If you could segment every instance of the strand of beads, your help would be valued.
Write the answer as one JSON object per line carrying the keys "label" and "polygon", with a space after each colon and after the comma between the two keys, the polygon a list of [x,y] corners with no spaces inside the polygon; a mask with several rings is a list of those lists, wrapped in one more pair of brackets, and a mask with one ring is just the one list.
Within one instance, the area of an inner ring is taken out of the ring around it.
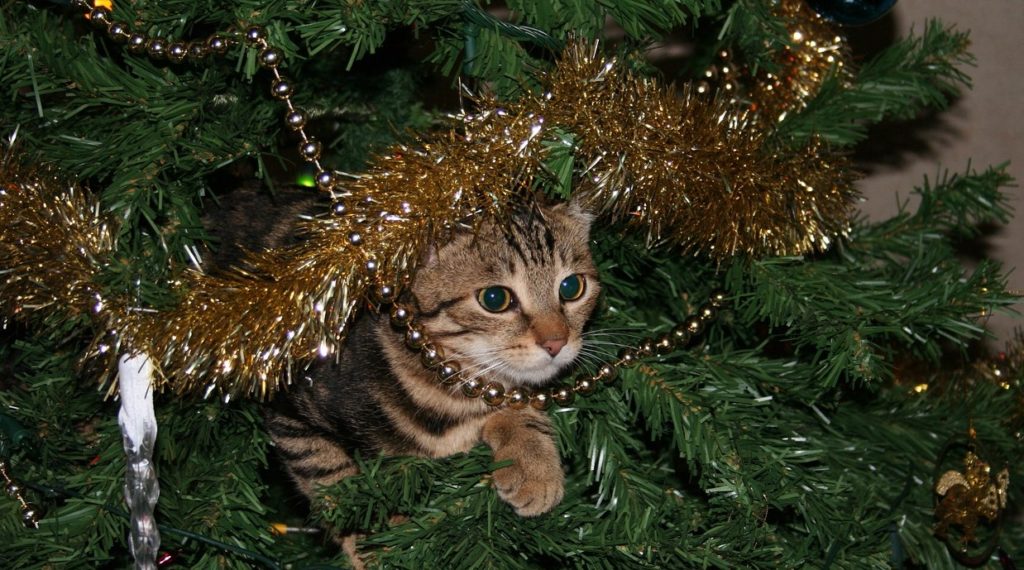
{"label": "strand of beads", "polygon": [[714,291],[705,305],[669,332],[654,338],[644,339],[635,346],[622,349],[615,360],[601,365],[595,374],[577,376],[572,385],[560,384],[543,390],[534,390],[524,387],[507,388],[500,382],[465,376],[458,361],[446,357],[442,348],[430,340],[409,307],[395,300],[396,289],[388,285],[380,285],[374,290],[373,298],[379,305],[390,305],[389,316],[391,324],[404,335],[404,342],[409,349],[418,352],[422,365],[434,373],[439,384],[450,389],[459,389],[467,398],[482,398],[487,405],[493,407],[507,406],[517,410],[529,405],[540,411],[547,410],[553,404],[568,406],[574,402],[576,395],[585,396],[595,392],[600,385],[613,383],[618,377],[618,369],[634,367],[643,359],[652,356],[663,356],[687,345],[704,331],[707,325],[717,317],[719,310],[725,306],[727,298],[724,292]]}
{"label": "strand of beads", "polygon": [[23,524],[27,527],[32,528],[38,528],[40,513],[39,509],[31,503],[27,502],[22,493],[22,487],[12,478],[8,472],[8,463],[4,460],[0,458],[0,475],[3,479],[6,493],[20,504],[22,519]]}
{"label": "strand of beads", "polygon": [[323,145],[316,139],[308,135],[305,129],[308,118],[307,113],[294,105],[291,99],[294,89],[292,82],[281,74],[278,68],[283,58],[279,50],[269,45],[263,28],[252,24],[244,30],[244,37],[249,45],[259,50],[257,58],[261,67],[270,71],[274,78],[271,85],[271,95],[284,103],[288,110],[284,120],[287,126],[298,134],[301,140],[298,149],[300,156],[314,167],[316,187],[323,191],[333,193],[338,181],[333,172],[324,168],[319,161]]}
{"label": "strand of beads", "polygon": [[242,32],[231,30],[225,33],[215,33],[202,40],[188,41],[149,36],[138,32],[132,32],[126,22],[114,20],[111,9],[105,6],[90,4],[89,0],[72,0],[73,5],[82,10],[94,27],[105,31],[113,41],[126,45],[126,49],[131,53],[140,55],[145,54],[155,60],[167,60],[173,63],[181,63],[185,61],[198,62],[210,54],[223,55],[241,39],[251,47],[258,50],[257,60],[262,68],[267,69],[273,76],[270,91],[272,96],[285,104],[288,110],[284,118],[287,127],[297,133],[300,139],[298,150],[301,157],[314,167],[317,188],[333,195],[338,182],[334,172],[324,168],[320,161],[322,144],[306,132],[308,113],[294,105],[291,99],[294,92],[294,84],[281,74],[278,68],[283,60],[283,53],[268,43],[264,29],[257,25],[246,26]]}

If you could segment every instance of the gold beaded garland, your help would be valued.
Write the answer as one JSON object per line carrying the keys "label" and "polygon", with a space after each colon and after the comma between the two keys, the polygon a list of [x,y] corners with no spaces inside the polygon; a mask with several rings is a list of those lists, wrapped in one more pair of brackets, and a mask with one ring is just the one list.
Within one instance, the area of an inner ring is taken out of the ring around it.
{"label": "gold beaded garland", "polygon": [[498,382],[493,381],[486,384],[483,391],[483,398],[486,404],[493,407],[501,405],[505,399],[505,386]]}
{"label": "gold beaded garland", "polygon": [[575,393],[571,387],[561,385],[551,390],[551,398],[559,405],[564,407],[569,406],[575,401]]}
{"label": "gold beaded garland", "polygon": [[576,393],[583,395],[588,395],[594,392],[598,385],[594,379],[582,376],[575,380],[574,389]]}
{"label": "gold beaded garland", "polygon": [[470,398],[475,398],[481,396],[484,390],[484,382],[478,378],[468,378],[463,383],[461,388],[464,395]]}
{"label": "gold beaded garland", "polygon": [[628,347],[621,350],[618,355],[617,366],[626,367],[630,367],[636,364],[639,359],[639,355],[636,349]]}
{"label": "gold beaded garland", "polygon": [[5,493],[19,503],[22,517],[22,521],[25,526],[31,528],[37,528],[41,514],[40,510],[34,505],[26,501],[23,495],[21,486],[12,478],[8,472],[8,464],[2,459],[0,459],[0,474],[4,481]]}
{"label": "gold beaded garland", "polygon": [[531,407],[539,411],[546,411],[551,405],[551,398],[548,392],[541,391],[531,394],[529,403]]}
{"label": "gold beaded garland", "polygon": [[125,43],[128,51],[134,54],[146,54],[154,60],[166,60],[179,65],[187,60],[200,61],[210,53],[222,55],[239,40],[244,40],[247,45],[257,50],[259,66],[272,72],[271,96],[287,104],[288,112],[285,117],[286,126],[300,135],[299,152],[303,159],[312,165],[317,175],[317,189],[333,193],[338,183],[335,173],[323,168],[319,160],[322,150],[321,143],[307,134],[304,129],[307,119],[306,114],[294,106],[291,100],[294,90],[293,84],[279,73],[278,69],[283,59],[281,51],[271,46],[266,39],[266,32],[262,26],[252,24],[245,26],[242,32],[233,31],[225,35],[214,33],[204,40],[185,41],[148,36],[138,32],[131,32],[128,23],[113,20],[112,10],[106,6],[92,6],[88,0],[73,0],[72,5],[81,10],[94,27],[106,31],[108,36],[117,43]]}
{"label": "gold beaded garland", "polygon": [[512,388],[506,394],[505,402],[511,409],[523,409],[529,402],[529,395],[523,388]]}
{"label": "gold beaded garland", "polygon": [[[572,405],[577,395],[584,396],[594,393],[601,383],[610,384],[618,378],[618,368],[635,366],[642,358],[665,355],[675,349],[684,347],[692,338],[700,333],[726,303],[726,294],[720,291],[713,292],[709,302],[670,333],[661,335],[656,339],[643,339],[634,347],[623,348],[614,362],[603,363],[593,375],[577,376],[572,386],[562,384],[543,390],[534,391],[525,387],[506,388],[501,382],[464,377],[459,361],[445,358],[442,348],[431,341],[423,329],[416,321],[411,308],[393,300],[394,286],[380,284],[374,288],[376,299],[382,304],[390,304],[389,322],[404,335],[404,342],[409,349],[418,352],[423,366],[434,373],[439,384],[452,388],[457,388],[468,398],[481,398],[490,407],[508,406],[513,409],[521,409],[528,405],[540,411],[547,410],[554,403],[564,407]],[[383,291],[388,292],[389,301],[381,301]]]}
{"label": "gold beaded garland", "polygon": [[599,367],[597,372],[594,376],[594,379],[606,383],[612,383],[618,378],[618,369],[614,364],[606,363]]}
{"label": "gold beaded garland", "polygon": [[665,334],[660,336],[659,336],[654,345],[654,353],[657,355],[664,355],[669,353],[674,350],[676,344],[673,338],[670,334]]}

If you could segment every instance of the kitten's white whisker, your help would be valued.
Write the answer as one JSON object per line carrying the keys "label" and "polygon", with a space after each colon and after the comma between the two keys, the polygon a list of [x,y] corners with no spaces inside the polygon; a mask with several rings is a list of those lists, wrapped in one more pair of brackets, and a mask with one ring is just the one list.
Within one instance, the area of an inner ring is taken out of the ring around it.
{"label": "kitten's white whisker", "polygon": [[587,358],[592,358],[601,360],[605,360],[610,359],[615,357],[614,353],[606,351],[591,349],[587,350],[581,350],[578,355],[578,357]]}
{"label": "kitten's white whisker", "polygon": [[466,380],[479,378],[492,371],[496,369],[507,367],[506,363],[502,361],[496,361],[488,366],[468,376]]}
{"label": "kitten's white whisker", "polygon": [[480,350],[467,350],[461,351],[461,354],[469,358],[478,359],[484,358],[499,354],[505,350],[503,347],[496,347]]}
{"label": "kitten's white whisker", "polygon": [[496,359],[490,359],[480,362],[471,362],[464,366],[463,366],[462,370],[464,374],[475,373],[481,370],[486,370],[501,364],[500,360]]}
{"label": "kitten's white whisker", "polygon": [[581,354],[574,362],[574,364],[580,366],[588,368],[596,368],[609,360],[610,360],[609,355],[601,354]]}
{"label": "kitten's white whisker", "polygon": [[584,336],[605,336],[609,335],[628,336],[637,337],[642,336],[646,333],[632,329],[610,329],[601,329],[587,330],[580,333]]}
{"label": "kitten's white whisker", "polygon": [[601,340],[588,340],[585,344],[592,346],[605,346],[621,348],[633,346],[633,345],[628,343],[616,342]]}
{"label": "kitten's white whisker", "polygon": [[619,336],[637,338],[643,337],[646,333],[632,328],[606,328],[604,329],[595,329],[583,331],[581,335],[585,337],[590,336]]}

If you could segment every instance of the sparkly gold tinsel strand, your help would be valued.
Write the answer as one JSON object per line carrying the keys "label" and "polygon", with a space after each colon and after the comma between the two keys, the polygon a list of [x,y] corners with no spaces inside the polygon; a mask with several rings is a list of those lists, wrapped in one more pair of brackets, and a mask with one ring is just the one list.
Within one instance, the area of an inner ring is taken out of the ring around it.
{"label": "sparkly gold tinsel strand", "polygon": [[726,100],[697,96],[688,86],[680,96],[649,81],[626,74],[621,67],[596,55],[596,47],[571,46],[550,78],[550,93],[524,102],[522,112],[544,116],[546,123],[561,126],[578,137],[577,154],[581,170],[576,191],[596,210],[647,234],[650,244],[670,243],[687,252],[702,253],[721,260],[737,255],[796,255],[827,248],[836,237],[847,233],[853,190],[849,162],[816,142],[798,150],[772,151],[768,144],[770,131],[748,121],[746,112],[737,112]]}
{"label": "sparkly gold tinsel strand", "polygon": [[[101,251],[82,254],[103,237],[91,220],[74,218],[98,211],[97,205],[81,203],[62,210],[55,206],[77,197],[77,192],[24,192],[21,203],[0,209],[4,249],[15,250],[24,239],[53,239],[51,243],[4,260],[3,298],[15,312],[28,303],[98,311],[104,333],[93,345],[92,356],[137,351],[152,355],[163,381],[180,393],[211,393],[267,397],[286,381],[295,364],[333,355],[343,341],[348,323],[362,304],[387,302],[403,287],[429,243],[445,243],[456,230],[470,230],[486,219],[504,219],[514,208],[530,204],[536,180],[545,175],[546,145],[570,132],[575,165],[574,195],[606,217],[647,234],[650,244],[668,244],[721,259],[740,253],[753,255],[796,254],[823,248],[845,231],[852,192],[846,162],[817,144],[786,154],[766,150],[767,130],[750,126],[746,116],[721,99],[710,99],[685,90],[682,96],[625,72],[617,62],[600,57],[596,45],[570,45],[556,69],[545,78],[546,92],[505,105],[485,95],[476,102],[477,112],[453,117],[451,128],[408,147],[396,147],[375,161],[365,173],[331,193],[340,198],[331,216],[309,222],[310,239],[297,246],[255,254],[244,271],[214,276],[190,272],[183,280],[183,300],[177,308],[156,314],[130,310],[130,302],[115,308],[92,284]],[[50,220],[48,230],[35,237],[32,224],[8,223],[37,208]],[[245,40],[263,52],[270,49],[258,27],[246,27]],[[38,298],[31,301],[18,287],[27,283]],[[119,25],[93,10],[93,21],[106,20],[108,28]],[[13,184],[24,191],[39,181]],[[216,34],[206,43],[219,46]]]}
{"label": "sparkly gold tinsel strand", "polygon": [[116,225],[100,211],[99,205],[77,186],[67,185],[51,173],[24,169],[9,152],[0,163],[0,293],[0,300],[6,316],[19,317],[35,312],[44,313],[64,312],[71,316],[85,313],[97,316],[106,313],[109,308],[100,288],[94,281],[115,246]]}
{"label": "sparkly gold tinsel strand", "polygon": [[837,75],[845,80],[850,76],[848,47],[845,40],[828,21],[816,14],[804,0],[781,0],[775,4],[773,12],[784,24],[788,33],[788,44],[777,51],[778,55],[774,58],[775,70],[760,69],[755,71],[734,61],[728,51],[720,53],[717,61],[705,71],[705,80],[698,82],[698,91],[702,93],[716,91],[739,108],[749,109],[751,119],[766,128],[784,119],[788,114],[802,109],[817,93],[826,79]]}

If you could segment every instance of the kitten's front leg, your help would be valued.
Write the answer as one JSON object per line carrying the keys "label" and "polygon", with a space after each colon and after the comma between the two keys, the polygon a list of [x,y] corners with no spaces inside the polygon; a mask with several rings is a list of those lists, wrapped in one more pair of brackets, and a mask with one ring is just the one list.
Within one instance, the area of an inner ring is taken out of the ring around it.
{"label": "kitten's front leg", "polygon": [[564,476],[554,438],[554,430],[547,416],[530,408],[519,410],[507,409],[494,413],[483,426],[482,439],[493,451],[495,461],[512,460],[512,464],[494,471],[493,476],[499,496],[513,507],[520,516],[528,517],[541,515],[551,510],[560,502],[564,494]]}

